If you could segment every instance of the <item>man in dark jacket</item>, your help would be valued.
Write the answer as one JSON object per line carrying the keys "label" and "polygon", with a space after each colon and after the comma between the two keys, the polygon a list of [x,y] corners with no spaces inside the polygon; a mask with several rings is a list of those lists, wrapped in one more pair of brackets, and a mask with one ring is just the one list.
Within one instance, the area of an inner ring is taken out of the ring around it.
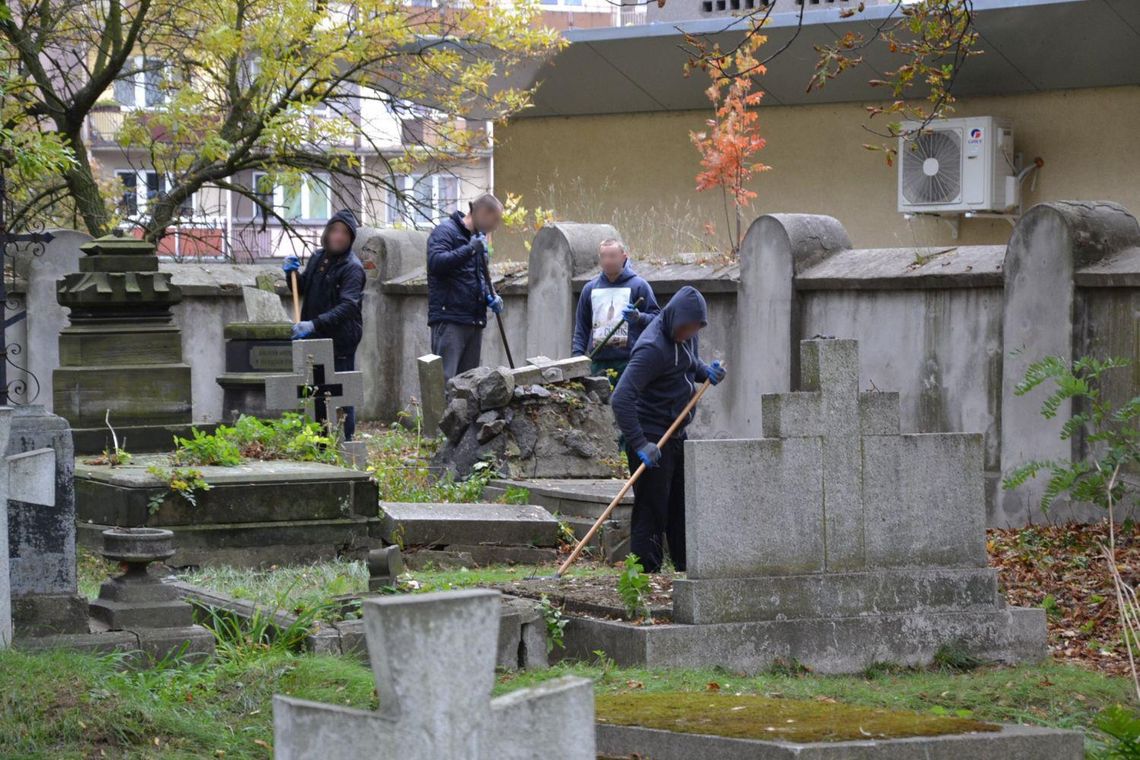
{"label": "man in dark jacket", "polygon": [[432,352],[443,358],[445,380],[480,365],[482,334],[486,324],[488,307],[497,314],[502,313],[503,301],[494,291],[490,281],[489,266],[489,248],[487,238],[501,223],[503,210],[501,202],[491,194],[484,194],[470,204],[468,213],[455,212],[432,231],[427,244],[427,262],[429,313]]}
{"label": "man in dark jacket", "polygon": [[604,340],[616,324],[620,326],[603,348],[592,357],[591,374],[597,376],[612,370],[620,377],[629,360],[631,349],[644,329],[660,310],[651,287],[630,268],[626,249],[620,241],[608,238],[599,244],[599,262],[602,272],[585,285],[578,302],[572,345],[572,355],[586,355]]}
{"label": "man in dark jacket", "polygon": [[[321,247],[309,260],[303,272],[299,272],[298,285],[302,300],[301,321],[293,326],[292,339],[319,338],[332,339],[334,347],[334,363],[336,372],[355,370],[355,353],[362,336],[362,303],[365,275],[362,263],[352,250],[358,223],[350,210],[340,210],[328,221],[321,238]],[[352,440],[355,427],[355,409],[347,406],[343,426],[344,440]],[[300,270],[300,260],[295,256],[288,256],[283,266],[288,284],[292,290],[292,272]],[[317,404],[317,421],[324,421],[326,413],[323,404]]]}
{"label": "man in dark jacket", "polygon": [[698,384],[708,380],[715,385],[725,378],[725,369],[718,360],[708,365],[700,359],[697,333],[707,324],[707,307],[703,296],[692,286],[683,286],[644,331],[634,347],[628,366],[618,383],[611,400],[615,417],[626,441],[628,463],[632,473],[635,464],[645,464],[647,469],[635,484],[631,531],[631,552],[637,555],[647,572],[659,572],[663,561],[663,545],[666,538],[674,566],[679,572],[686,569],[683,441],[686,427],[693,417],[692,410],[662,450],[656,443],[692,398]]}

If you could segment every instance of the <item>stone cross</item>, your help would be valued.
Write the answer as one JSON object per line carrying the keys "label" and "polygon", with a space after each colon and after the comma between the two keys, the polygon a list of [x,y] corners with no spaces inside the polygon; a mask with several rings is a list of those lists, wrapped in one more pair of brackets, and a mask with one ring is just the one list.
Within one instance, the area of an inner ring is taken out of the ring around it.
{"label": "stone cross", "polygon": [[[0,649],[7,647],[12,639],[11,595],[7,504],[9,499],[42,506],[54,506],[56,470],[55,453],[53,449],[45,448],[9,456],[0,466]],[[9,407],[0,407],[0,452],[6,449],[11,427],[13,410]]]}
{"label": "stone cross", "polygon": [[266,377],[266,405],[268,409],[291,410],[303,407],[310,419],[317,419],[319,412],[323,412],[326,419],[332,417],[338,409],[361,405],[363,401],[363,375],[360,371],[337,372],[334,367],[333,342],[327,339],[293,341],[292,348],[294,374],[288,375],[273,375]]}
{"label": "stone cross", "polygon": [[500,594],[484,589],[366,599],[363,603],[365,632],[379,699],[378,712],[310,702],[279,695],[274,697],[275,757],[279,760],[357,760],[398,758],[402,760],[533,760],[558,757],[562,760],[595,760],[593,690],[589,680],[567,676],[491,700],[500,621]]}
{"label": "stone cross", "polygon": [[985,567],[983,484],[980,435],[959,433],[900,435],[898,393],[860,392],[857,341],[826,339],[801,343],[801,391],[761,396],[764,439],[692,442],[686,450],[687,501],[700,504],[701,518],[687,521],[688,578],[731,578],[820,573],[861,572],[877,568],[919,565]]}

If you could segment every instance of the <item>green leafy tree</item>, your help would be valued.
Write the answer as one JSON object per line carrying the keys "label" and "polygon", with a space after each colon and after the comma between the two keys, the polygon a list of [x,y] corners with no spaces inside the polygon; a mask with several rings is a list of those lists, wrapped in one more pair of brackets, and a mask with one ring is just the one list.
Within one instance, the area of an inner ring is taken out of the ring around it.
{"label": "green leafy tree", "polygon": [[[195,192],[210,185],[247,197],[269,217],[281,217],[261,188],[232,181],[233,176],[248,169],[266,173],[268,182],[295,188],[316,170],[332,174],[341,185],[398,191],[391,178],[415,166],[454,165],[486,145],[486,136],[453,117],[464,114],[491,120],[504,118],[528,106],[530,91],[499,84],[518,63],[550,54],[561,44],[558,34],[539,25],[537,2],[527,0],[505,7],[488,0],[478,0],[454,10],[426,8],[397,0],[355,0],[351,4],[306,0],[222,0],[205,4],[186,0],[86,1],[15,0],[7,17],[0,17],[0,38],[9,70],[18,70],[20,106],[28,121],[74,153],[75,160],[61,170],[53,189],[29,194],[25,217],[45,213],[64,191],[86,230],[100,235],[124,220],[113,209],[114,193],[101,184],[86,145],[85,121],[118,82],[144,82],[145,103],[123,115],[117,138],[125,154],[168,179],[165,189],[140,218],[125,220],[142,227],[149,238],[160,238]],[[364,164],[360,154],[379,153],[376,134],[368,128],[369,103],[423,119],[425,133],[398,156]]]}

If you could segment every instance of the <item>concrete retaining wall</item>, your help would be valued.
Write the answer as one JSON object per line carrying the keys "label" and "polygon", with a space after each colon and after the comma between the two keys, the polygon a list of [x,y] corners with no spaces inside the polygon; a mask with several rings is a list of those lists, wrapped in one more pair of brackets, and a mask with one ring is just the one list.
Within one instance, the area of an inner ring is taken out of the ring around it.
{"label": "concrete retaining wall", "polygon": [[[790,390],[797,371],[799,341],[819,334],[860,340],[862,387],[900,391],[904,432],[983,432],[991,525],[1014,524],[1043,519],[1036,507],[1039,486],[1007,495],[999,491],[1000,476],[1027,459],[1071,455],[1074,448],[1057,440],[1057,424],[1039,417],[1040,398],[1017,398],[1012,391],[1028,363],[1049,354],[1140,357],[1140,226],[1129,212],[1113,203],[1044,203],[1025,213],[1006,246],[947,246],[925,249],[855,249],[840,222],[830,217],[793,214],[764,215],[752,222],[736,264],[699,259],[673,264],[634,262],[664,303],[682,284],[693,284],[707,294],[711,324],[700,339],[704,356],[728,361],[731,382],[706,396],[690,432],[699,437],[760,436],[760,393]],[[356,245],[368,271],[364,337],[357,365],[366,372],[364,418],[391,420],[415,401],[419,389],[414,358],[429,351],[423,232],[362,229]],[[503,321],[516,365],[533,355],[568,356],[577,294],[594,273],[593,262],[599,240],[621,234],[609,225],[560,223],[543,228],[533,240],[527,269],[499,275],[496,285],[507,301]],[[193,365],[194,420],[215,421],[227,417],[215,378],[223,370],[222,326],[243,317],[241,287],[277,267],[163,263],[183,289],[184,300],[175,310],[187,361]],[[58,360],[57,335],[66,320],[54,297],[54,281],[77,267],[80,233],[62,232],[42,256],[18,258],[15,297],[29,305],[27,318],[10,328],[8,339],[29,346],[24,356],[42,385],[38,401],[50,405],[50,374]],[[484,360],[494,366],[507,361],[494,319],[484,334]],[[1115,398],[1131,397],[1140,387],[1139,369],[1119,376],[1108,392]],[[1053,518],[1073,514],[1061,508]]]}

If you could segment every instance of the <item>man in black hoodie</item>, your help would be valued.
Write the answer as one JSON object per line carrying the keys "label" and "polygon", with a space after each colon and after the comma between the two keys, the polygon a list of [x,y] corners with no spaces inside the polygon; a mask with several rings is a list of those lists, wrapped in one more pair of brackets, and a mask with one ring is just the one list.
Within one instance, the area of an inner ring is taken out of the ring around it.
{"label": "man in black hoodie", "polygon": [[503,300],[494,291],[489,278],[489,246],[487,238],[502,222],[503,205],[495,196],[488,193],[477,198],[469,205],[469,213],[455,212],[434,229],[427,241],[428,322],[431,333],[431,348],[433,353],[443,358],[445,380],[480,365],[482,336],[486,324],[488,307],[497,314],[503,311]]}
{"label": "man in black hoodie", "polygon": [[[309,338],[327,338],[333,341],[335,371],[350,371],[355,369],[355,353],[362,336],[362,296],[365,283],[365,273],[361,260],[352,252],[358,222],[348,209],[337,212],[327,223],[321,238],[321,247],[310,258],[303,272],[299,272],[298,283],[302,300],[301,321],[293,326],[292,336],[294,340]],[[344,440],[352,440],[355,427],[355,409],[347,406],[343,426]],[[292,272],[300,270],[300,260],[295,256],[288,256],[283,266],[288,286],[292,289]],[[317,405],[317,421],[325,420],[323,405]]]}
{"label": "man in black hoodie", "polygon": [[686,427],[693,417],[692,410],[662,450],[655,443],[670,426],[693,396],[698,384],[708,380],[715,385],[724,379],[726,371],[718,360],[706,365],[699,357],[698,333],[707,323],[707,307],[703,296],[692,286],[683,286],[644,331],[633,348],[629,363],[614,392],[611,401],[615,417],[625,439],[630,472],[639,464],[644,463],[647,469],[635,484],[631,531],[631,552],[637,556],[647,572],[658,572],[662,565],[666,537],[673,565],[679,572],[686,569],[683,441]]}

